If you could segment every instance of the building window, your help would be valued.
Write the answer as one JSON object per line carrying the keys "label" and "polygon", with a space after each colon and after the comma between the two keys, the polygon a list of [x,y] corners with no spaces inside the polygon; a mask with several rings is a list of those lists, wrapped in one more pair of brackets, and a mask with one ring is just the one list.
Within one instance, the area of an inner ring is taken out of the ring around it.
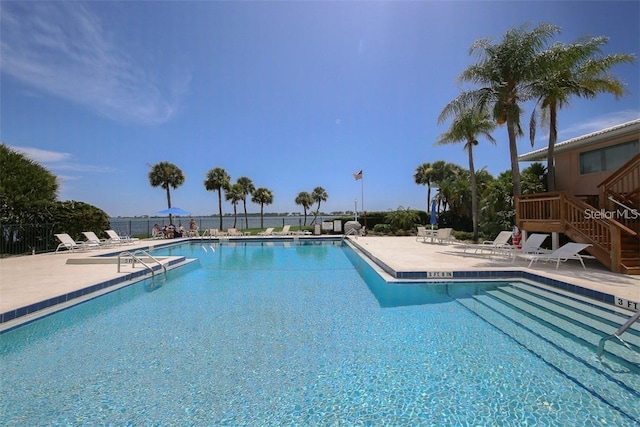
{"label": "building window", "polygon": [[580,153],[580,174],[588,174],[598,172],[612,171],[617,169],[633,157],[639,153],[640,147],[639,141],[636,140],[612,146]]}

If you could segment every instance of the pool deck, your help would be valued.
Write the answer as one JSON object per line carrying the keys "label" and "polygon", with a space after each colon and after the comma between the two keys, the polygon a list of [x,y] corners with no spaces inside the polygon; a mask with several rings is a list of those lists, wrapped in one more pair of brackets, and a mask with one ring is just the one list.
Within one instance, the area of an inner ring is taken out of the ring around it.
{"label": "pool deck", "polygon": [[[611,273],[593,260],[586,260],[587,270],[583,269],[578,261],[571,260],[561,264],[557,270],[554,263],[537,262],[529,269],[527,260],[519,259],[513,260],[503,255],[491,255],[487,252],[475,254],[473,250],[465,252],[459,244],[435,244],[419,241],[414,237],[388,237],[366,236],[357,238],[348,237],[353,244],[382,266],[382,273],[387,280],[445,280],[451,277],[478,278],[521,277],[557,281],[623,299],[630,309],[640,309],[640,276],[634,276]],[[109,284],[107,291],[111,289],[111,283],[126,284],[126,280],[138,280],[134,276],[144,274],[144,267],[139,264],[134,268],[124,264],[119,274],[115,263],[97,263],[96,256],[134,250],[152,245],[160,245],[189,239],[168,240],[142,240],[130,245],[93,250],[86,252],[68,252],[39,254],[0,259],[0,314],[4,323],[13,318],[12,323],[29,318],[26,314],[43,301],[51,301],[100,284]],[[85,263],[89,259],[96,263]],[[11,316],[4,316],[13,312]]]}

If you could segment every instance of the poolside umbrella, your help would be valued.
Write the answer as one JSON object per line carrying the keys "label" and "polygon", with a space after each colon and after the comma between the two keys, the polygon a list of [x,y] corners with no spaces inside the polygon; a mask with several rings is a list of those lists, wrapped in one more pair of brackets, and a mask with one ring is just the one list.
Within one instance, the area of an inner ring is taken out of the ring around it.
{"label": "poolside umbrella", "polygon": [[160,214],[168,215],[185,216],[189,216],[192,214],[191,213],[182,209],[178,207],[174,207],[159,211],[156,213]]}
{"label": "poolside umbrella", "polygon": [[173,215],[180,216],[187,216],[191,215],[191,213],[182,209],[178,207],[174,207],[159,211],[157,212],[158,214],[169,215],[169,220],[171,224],[172,221],[172,217]]}

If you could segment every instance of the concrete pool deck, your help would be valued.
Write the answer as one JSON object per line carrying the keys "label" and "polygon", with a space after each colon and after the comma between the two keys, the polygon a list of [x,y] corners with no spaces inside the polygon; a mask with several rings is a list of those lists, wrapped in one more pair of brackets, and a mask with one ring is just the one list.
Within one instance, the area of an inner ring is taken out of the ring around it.
{"label": "concrete pool deck", "polygon": [[[586,260],[587,270],[583,269],[579,262],[571,260],[561,264],[557,270],[554,263],[538,262],[528,269],[528,261],[519,259],[514,261],[504,256],[484,254],[464,253],[460,245],[423,243],[414,237],[388,237],[366,236],[357,238],[349,237],[353,244],[383,265],[388,279],[417,279],[428,272],[433,279],[447,279],[450,272],[487,272],[491,274],[501,272],[530,275],[555,280],[621,298],[636,304],[640,302],[640,277],[611,273],[594,260]],[[124,265],[118,274],[116,263],[97,263],[95,256],[109,254],[189,240],[141,240],[133,244],[81,252],[48,253],[0,259],[0,314],[4,315],[31,306],[102,283],[122,281],[126,277],[131,277],[133,273],[144,274],[144,267],[139,264],[134,268],[130,265]],[[96,263],[82,263],[89,258],[93,259]]]}

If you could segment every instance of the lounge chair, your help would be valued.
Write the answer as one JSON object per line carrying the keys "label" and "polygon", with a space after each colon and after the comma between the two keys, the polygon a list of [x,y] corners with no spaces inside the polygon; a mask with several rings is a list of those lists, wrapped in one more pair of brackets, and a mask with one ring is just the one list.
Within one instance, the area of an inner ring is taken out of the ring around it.
{"label": "lounge chair", "polygon": [[528,236],[528,237],[522,244],[520,248],[511,245],[503,247],[499,251],[504,253],[510,256],[515,259],[518,254],[534,254],[549,253],[552,251],[545,249],[541,248],[543,243],[549,235],[545,234],[533,233]]}
{"label": "lounge chair", "polygon": [[510,248],[509,240],[511,239],[513,234],[512,231],[501,231],[496,238],[492,241],[484,241],[480,244],[469,244],[463,245],[465,253],[467,249],[474,249],[476,254],[479,251],[491,251],[492,253],[505,248]]}
{"label": "lounge chair", "polygon": [[132,244],[137,240],[139,240],[137,238],[133,238],[120,236],[113,230],[105,230],[105,232],[109,237],[112,243],[121,245],[124,244]]}
{"label": "lounge chair", "polygon": [[239,231],[235,228],[229,228],[226,234],[229,236],[234,236],[238,237],[239,236],[243,236],[243,233]]}
{"label": "lounge chair", "polygon": [[274,227],[271,227],[261,232],[257,233],[259,237],[260,236],[272,236],[274,231]]}
{"label": "lounge chair", "polygon": [[56,249],[55,253],[57,253],[62,249],[66,249],[72,252],[77,250],[78,251],[86,251],[96,246],[93,246],[85,241],[75,241],[70,235],[65,233],[55,234],[55,237],[61,242]]}
{"label": "lounge chair", "polygon": [[290,231],[291,225],[284,225],[282,230],[280,231],[273,232],[274,235],[283,236],[290,235],[291,233]]}
{"label": "lounge chair", "polygon": [[98,238],[96,234],[94,232],[90,231],[84,231],[86,232],[82,232],[85,237],[90,245],[94,247],[109,247],[113,245],[108,239],[104,239]]}
{"label": "lounge chair", "polygon": [[535,262],[540,261],[556,261],[556,268],[557,270],[561,262],[565,262],[568,260],[578,260],[584,269],[586,269],[583,258],[593,258],[587,255],[580,255],[579,252],[593,245],[589,244],[586,244],[570,242],[551,252],[545,253],[539,253],[517,254],[518,257],[530,260],[529,267]]}

